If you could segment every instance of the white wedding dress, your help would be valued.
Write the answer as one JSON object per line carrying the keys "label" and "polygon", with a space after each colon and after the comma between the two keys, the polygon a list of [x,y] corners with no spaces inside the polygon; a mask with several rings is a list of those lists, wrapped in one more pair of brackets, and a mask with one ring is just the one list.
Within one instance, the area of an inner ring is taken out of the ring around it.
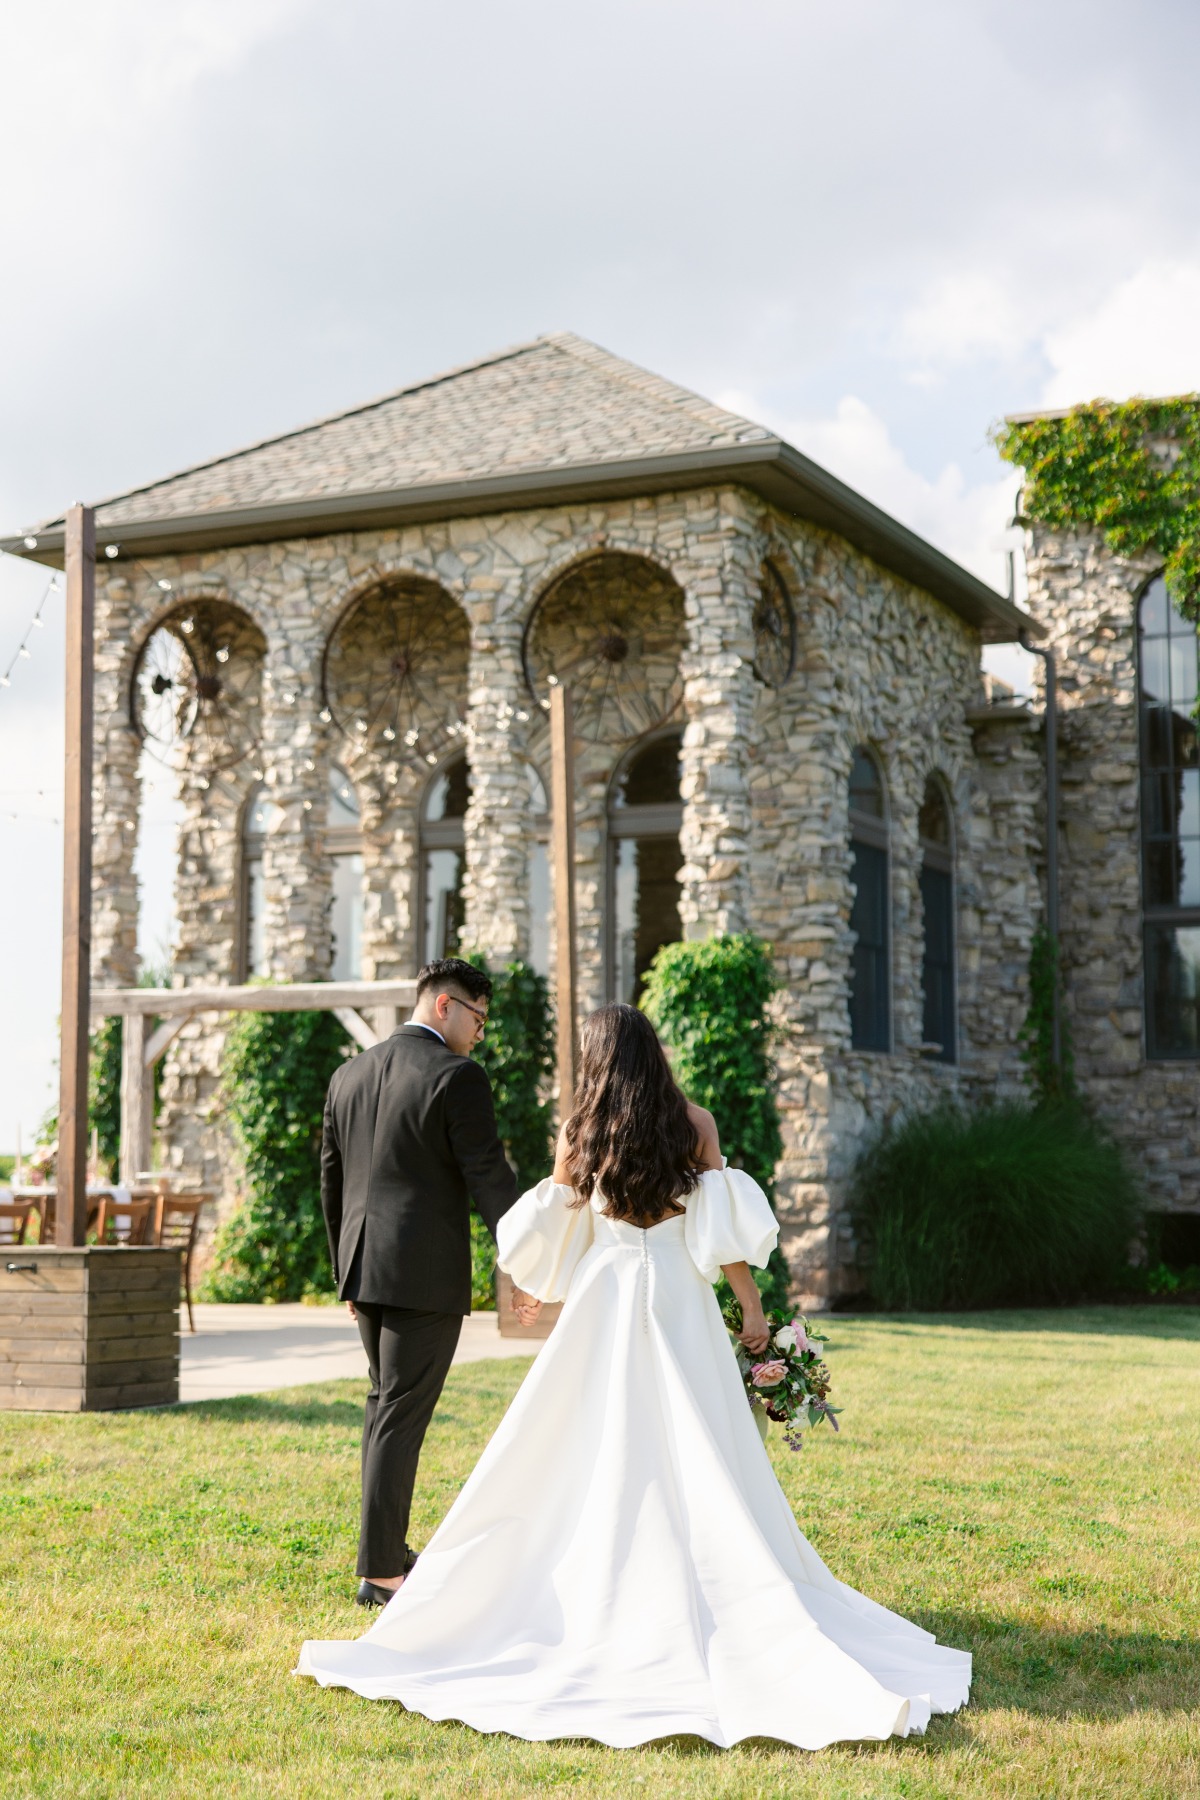
{"label": "white wedding dress", "polygon": [[566,1297],[561,1318],[475,1468],[405,1584],[362,1639],[304,1643],[297,1672],[372,1698],[391,1698],[428,1717],[531,1740],[584,1737],[622,1748],[677,1734],[696,1734],[724,1747],[757,1735],[808,1748],[923,1730],[931,1713],[953,1711],[967,1700],[971,1658],[837,1581],[799,1531],[754,1423],[712,1287],[722,1263],[765,1264],[779,1230],[763,1192],[740,1170],[707,1171],[680,1216],[645,1230],[569,1205],[573,1191],[547,1180],[525,1194],[500,1222],[498,1257],[517,1285],[547,1302]]}

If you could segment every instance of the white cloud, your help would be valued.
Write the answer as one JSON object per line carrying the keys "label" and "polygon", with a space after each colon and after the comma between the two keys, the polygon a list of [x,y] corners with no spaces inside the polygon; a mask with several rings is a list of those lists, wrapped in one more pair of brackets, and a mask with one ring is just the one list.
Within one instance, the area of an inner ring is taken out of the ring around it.
{"label": "white cloud", "polygon": [[1165,395],[1200,390],[1200,262],[1160,261],[1149,263],[1114,288],[1100,302],[1071,321],[1045,334],[1044,348],[1053,371],[1045,387],[1043,402],[1046,406],[1067,405],[1099,397],[1122,399],[1138,394]]}
{"label": "white cloud", "polygon": [[945,274],[923,292],[903,314],[895,338],[900,357],[914,359],[917,366],[913,373],[918,379],[935,371],[983,358],[1010,355],[1023,334],[1012,298],[990,272],[976,266]]}

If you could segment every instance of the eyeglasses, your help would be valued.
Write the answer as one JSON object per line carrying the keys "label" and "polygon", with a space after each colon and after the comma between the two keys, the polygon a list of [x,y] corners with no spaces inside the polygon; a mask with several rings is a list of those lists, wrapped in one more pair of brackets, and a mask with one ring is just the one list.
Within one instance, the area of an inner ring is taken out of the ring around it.
{"label": "eyeglasses", "polygon": [[472,1014],[478,1022],[478,1029],[481,1033],[486,1027],[488,1020],[488,1015],[467,1002],[454,995],[447,995],[448,999],[462,1006]]}

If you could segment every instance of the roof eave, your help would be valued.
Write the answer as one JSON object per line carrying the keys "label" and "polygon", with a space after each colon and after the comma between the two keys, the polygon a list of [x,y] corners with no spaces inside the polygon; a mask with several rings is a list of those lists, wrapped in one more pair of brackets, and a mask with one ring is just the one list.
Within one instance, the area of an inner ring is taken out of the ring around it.
{"label": "roof eave", "polygon": [[[1021,631],[1043,636],[1042,628],[1016,606],[816,464],[775,437],[747,445],[435,483],[393,490],[320,497],[125,523],[98,521],[98,536],[119,542],[123,550],[143,556],[177,554],[342,531],[371,529],[480,514],[733,483],[748,487],[786,512],[836,532],[884,566],[942,601],[990,642],[1015,641]],[[35,549],[26,548],[23,534],[0,540],[0,550],[60,568],[63,560],[63,525],[56,521],[38,530]]]}

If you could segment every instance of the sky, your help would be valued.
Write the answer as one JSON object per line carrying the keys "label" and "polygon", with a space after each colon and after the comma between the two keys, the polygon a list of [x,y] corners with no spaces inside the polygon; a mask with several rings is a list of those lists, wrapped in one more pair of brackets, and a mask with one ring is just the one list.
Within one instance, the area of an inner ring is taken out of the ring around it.
{"label": "sky", "polygon": [[[1200,388],[1200,111],[1194,101],[1200,10],[1189,0],[866,0],[836,8],[806,0],[608,0],[601,9],[534,0],[444,0],[437,8],[404,0],[42,0],[6,9],[0,40],[8,80],[0,124],[0,528],[10,531],[552,329],[569,329],[764,422],[998,587],[1003,585],[1015,480],[990,447],[988,428],[1007,411]],[[0,557],[0,674],[29,634],[0,705],[0,1148],[28,1141],[54,1092],[61,894],[62,593],[46,596],[43,627],[28,629],[48,574]],[[138,862],[145,878],[143,940],[153,958],[169,934],[170,794],[151,790]],[[1020,685],[1021,654],[997,651],[994,666]]]}

